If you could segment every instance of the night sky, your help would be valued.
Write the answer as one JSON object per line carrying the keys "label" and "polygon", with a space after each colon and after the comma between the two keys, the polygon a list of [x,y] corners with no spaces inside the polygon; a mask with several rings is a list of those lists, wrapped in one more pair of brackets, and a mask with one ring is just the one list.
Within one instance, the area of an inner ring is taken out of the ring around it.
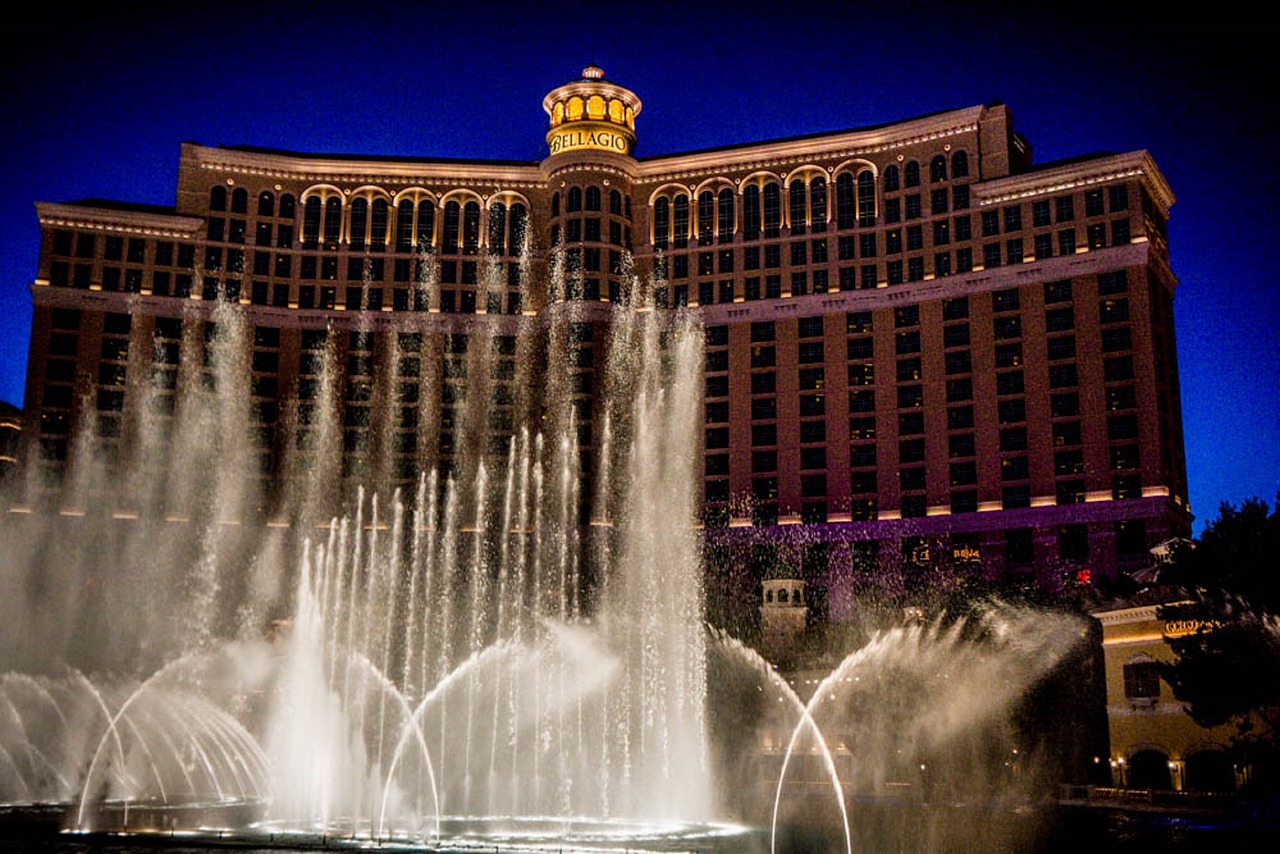
{"label": "night sky", "polygon": [[1190,495],[1199,530],[1223,501],[1274,500],[1280,488],[1280,195],[1278,159],[1263,130],[1275,108],[1273,51],[1266,28],[1202,7],[1182,19],[1169,10],[1074,2],[1037,11],[994,3],[809,5],[801,2],[726,5],[652,2],[506,6],[499,4],[237,2],[182,5],[121,2],[76,8],[60,3],[33,4],[8,21],[1,51],[4,189],[0,204],[0,398],[21,406],[39,237],[33,202],[98,198],[173,205],[180,142],[259,146],[309,152],[537,160],[545,156],[543,94],[574,77],[594,57],[611,79],[634,90],[645,104],[637,123],[639,156],[890,122],[940,110],[1004,100],[1039,163],[1099,151],[1149,150],[1174,190],[1169,246],[1179,285],[1175,301]]}

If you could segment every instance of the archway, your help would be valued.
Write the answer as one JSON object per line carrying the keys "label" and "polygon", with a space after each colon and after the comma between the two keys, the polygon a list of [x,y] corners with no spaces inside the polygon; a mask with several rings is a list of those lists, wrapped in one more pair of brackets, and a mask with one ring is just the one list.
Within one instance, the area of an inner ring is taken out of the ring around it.
{"label": "archway", "polygon": [[1235,774],[1229,757],[1223,750],[1205,749],[1192,754],[1187,758],[1185,768],[1185,788],[1196,791],[1213,792],[1229,792],[1235,790]]}
{"label": "archway", "polygon": [[1167,754],[1152,748],[1135,753],[1129,760],[1128,787],[1138,789],[1159,789],[1166,790],[1173,789]]}

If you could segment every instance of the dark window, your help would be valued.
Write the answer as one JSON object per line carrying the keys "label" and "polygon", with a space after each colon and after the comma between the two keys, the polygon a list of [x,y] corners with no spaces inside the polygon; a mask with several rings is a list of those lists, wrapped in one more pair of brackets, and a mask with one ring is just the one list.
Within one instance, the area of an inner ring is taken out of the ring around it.
{"label": "dark window", "polygon": [[1056,217],[1056,221],[1060,223],[1066,221],[1074,220],[1074,201],[1072,196],[1062,196],[1055,198]]}
{"label": "dark window", "polygon": [[1159,664],[1153,660],[1141,660],[1123,665],[1125,698],[1132,700],[1153,700],[1159,698],[1161,694],[1159,671]]}

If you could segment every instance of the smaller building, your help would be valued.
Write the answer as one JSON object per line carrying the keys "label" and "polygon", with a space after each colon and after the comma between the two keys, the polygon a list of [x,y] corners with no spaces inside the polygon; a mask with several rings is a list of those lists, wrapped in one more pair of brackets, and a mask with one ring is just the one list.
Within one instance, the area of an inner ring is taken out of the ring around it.
{"label": "smaller building", "polygon": [[1242,781],[1227,751],[1233,730],[1229,725],[1207,728],[1195,722],[1159,675],[1159,664],[1175,658],[1164,638],[1190,634],[1199,628],[1193,621],[1161,620],[1158,615],[1160,607],[1184,601],[1169,588],[1151,588],[1109,609],[1093,613],[1102,625],[1112,776],[1115,786],[1136,789],[1230,792]]}
{"label": "smaller building", "polygon": [[807,626],[809,610],[805,600],[805,581],[796,577],[797,573],[781,570],[770,574],[762,583],[762,604],[760,608],[762,643],[762,654],[770,661],[788,660],[797,650],[797,646]]}

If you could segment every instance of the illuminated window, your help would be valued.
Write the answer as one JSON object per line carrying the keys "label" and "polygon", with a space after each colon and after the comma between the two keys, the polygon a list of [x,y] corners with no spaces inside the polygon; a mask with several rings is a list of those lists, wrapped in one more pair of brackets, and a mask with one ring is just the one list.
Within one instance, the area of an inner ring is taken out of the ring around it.
{"label": "illuminated window", "polygon": [[875,195],[875,185],[874,178],[870,170],[864,170],[857,175],[858,224],[863,227],[874,226],[876,218]]}
{"label": "illuminated window", "polygon": [[781,215],[781,189],[779,183],[771,182],[765,185],[763,194],[764,234],[765,238],[775,238],[780,235]]}
{"label": "illuminated window", "polygon": [[856,199],[854,191],[854,179],[850,173],[846,172],[838,176],[836,183],[836,215],[838,229],[846,229],[853,228],[857,222],[856,205]]}
{"label": "illuminated window", "polygon": [[825,178],[821,176],[816,176],[809,183],[811,227],[815,231],[825,231],[827,226],[827,183]]}
{"label": "illuminated window", "polygon": [[735,216],[734,191],[729,188],[723,188],[718,195],[718,216],[717,226],[718,238],[720,242],[731,242],[733,237]]}
{"label": "illuminated window", "polygon": [[682,194],[675,197],[672,207],[673,211],[673,247],[677,249],[687,248],[689,237],[689,199],[687,195]]}
{"label": "illuminated window", "polygon": [[788,193],[790,226],[793,234],[804,234],[807,229],[807,207],[806,188],[803,180],[794,180],[790,186]]}

